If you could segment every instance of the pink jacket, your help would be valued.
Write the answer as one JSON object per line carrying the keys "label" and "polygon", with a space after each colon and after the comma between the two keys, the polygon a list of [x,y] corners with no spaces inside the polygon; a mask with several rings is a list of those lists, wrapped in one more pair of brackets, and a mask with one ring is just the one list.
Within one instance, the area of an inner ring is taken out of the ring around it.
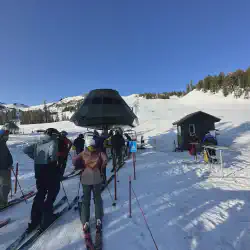
{"label": "pink jacket", "polygon": [[73,158],[73,164],[76,168],[77,169],[84,169],[81,175],[81,183],[85,185],[94,185],[98,184],[102,182],[101,171],[102,173],[101,169],[106,167],[108,159],[107,158],[106,154],[102,152],[94,151],[92,152],[87,149],[86,150],[80,153],[80,154]]}

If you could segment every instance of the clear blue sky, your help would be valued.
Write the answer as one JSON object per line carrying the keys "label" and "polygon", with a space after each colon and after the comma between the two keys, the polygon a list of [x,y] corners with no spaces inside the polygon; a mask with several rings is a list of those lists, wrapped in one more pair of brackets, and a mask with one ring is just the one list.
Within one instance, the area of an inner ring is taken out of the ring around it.
{"label": "clear blue sky", "polygon": [[83,94],[94,88],[115,88],[123,95],[146,92],[157,92],[177,90],[184,90],[187,83],[192,79],[195,83],[209,74],[232,71],[241,68],[246,69],[250,64],[250,35],[249,31],[250,19],[250,0],[244,0],[170,0],[32,0],[0,1],[0,101],[8,103],[17,102],[28,104],[39,104],[45,99],[49,101],[55,101],[63,97]]}

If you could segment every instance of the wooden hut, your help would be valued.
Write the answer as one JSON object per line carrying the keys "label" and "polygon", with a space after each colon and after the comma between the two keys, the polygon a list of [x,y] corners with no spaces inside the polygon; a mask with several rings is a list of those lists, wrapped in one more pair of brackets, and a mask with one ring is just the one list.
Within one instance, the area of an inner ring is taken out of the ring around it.
{"label": "wooden hut", "polygon": [[221,119],[201,111],[197,111],[197,112],[192,113],[173,123],[173,125],[177,125],[177,138],[178,148],[183,149],[181,150],[186,150],[188,149],[190,145],[189,144],[192,139],[192,135],[195,134],[201,142],[207,132],[211,130],[215,130],[215,123],[220,121]]}
{"label": "wooden hut", "polygon": [[5,124],[3,127],[4,129],[9,130],[10,134],[15,134],[19,133],[19,127],[14,123],[16,122],[10,121],[6,123]]}

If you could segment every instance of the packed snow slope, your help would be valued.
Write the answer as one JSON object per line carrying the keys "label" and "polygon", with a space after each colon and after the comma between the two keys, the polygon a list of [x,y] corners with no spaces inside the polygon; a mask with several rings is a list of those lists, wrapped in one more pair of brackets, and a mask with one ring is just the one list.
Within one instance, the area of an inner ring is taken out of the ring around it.
{"label": "packed snow slope", "polygon": [[[215,95],[194,91],[182,98],[172,98],[168,100],[147,100],[140,97],[138,115],[140,124],[136,129],[138,135],[143,134],[148,144],[148,149],[137,153],[136,162],[136,180],[132,180],[133,193],[132,208],[132,218],[128,218],[128,177],[133,174],[133,165],[131,160],[127,160],[123,168],[118,173],[118,198],[116,207],[112,207],[112,201],[107,189],[103,194],[105,216],[103,221],[104,249],[115,250],[156,249],[141,212],[143,211],[155,241],[160,250],[249,250],[250,240],[250,208],[249,167],[250,159],[249,155],[250,147],[250,119],[248,115],[250,111],[250,101],[223,97],[219,94]],[[202,158],[197,162],[185,152],[181,153],[172,152],[173,148],[173,142],[176,138],[176,132],[172,125],[173,122],[188,114],[197,110],[201,110],[221,118],[221,122],[217,124],[220,134],[218,138],[219,144],[229,146],[230,150],[224,151],[224,166],[222,174],[219,166],[215,165],[211,168],[203,163]],[[78,213],[72,210],[57,222],[29,249],[85,249],[82,234],[82,228]],[[8,143],[15,160],[20,163],[20,182],[23,187],[29,189],[35,182],[33,174],[33,163],[21,152],[24,145],[38,139],[39,135],[30,133],[36,129],[52,127],[69,131],[72,139],[80,132],[86,131],[69,122],[60,122],[52,124],[32,125],[21,126],[26,134],[12,137]],[[5,249],[24,230],[28,223],[32,200],[27,205],[23,203],[1,213],[0,219],[12,216],[12,223],[0,229],[0,249]],[[70,201],[76,196],[79,179],[64,181],[65,188]],[[135,102],[136,96],[123,97],[129,105]],[[71,158],[69,157],[67,172],[71,170]],[[115,186],[112,182],[109,186],[112,195]],[[58,199],[64,194],[61,189]],[[108,176],[111,167],[109,163],[108,168]]]}

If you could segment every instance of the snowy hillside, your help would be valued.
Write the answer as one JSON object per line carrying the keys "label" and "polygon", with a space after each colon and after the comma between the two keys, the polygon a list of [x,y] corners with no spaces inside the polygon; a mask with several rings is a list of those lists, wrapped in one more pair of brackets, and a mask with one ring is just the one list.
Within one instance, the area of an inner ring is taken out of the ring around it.
{"label": "snowy hillside", "polygon": [[[142,210],[159,250],[248,250],[250,243],[250,217],[249,213],[250,207],[250,168],[250,100],[234,99],[229,97],[225,98],[218,94],[214,95],[197,91],[193,91],[182,98],[173,98],[166,100],[157,99],[149,100],[132,95],[124,98],[128,105],[136,107],[140,124],[136,129],[138,136],[143,135],[146,139],[149,148],[144,151],[138,151],[136,159],[136,169],[137,179],[132,181],[133,190],[138,198],[139,205],[133,193],[132,208],[132,218],[128,218],[128,181],[129,175],[133,175],[133,165],[131,160],[127,160],[123,168],[118,173],[118,198],[116,207],[112,207],[112,202],[108,190],[103,191],[104,209],[105,216],[103,223],[104,250],[139,250],[144,249],[151,250],[156,248],[143,218]],[[214,165],[211,169],[200,158],[197,163],[187,152],[179,153],[173,152],[173,142],[176,138],[176,128],[171,124],[184,116],[199,109],[222,119],[216,126],[220,133],[218,140],[220,145],[230,146],[230,150],[225,150],[223,154],[224,158],[223,174],[219,165]],[[82,228],[78,213],[72,209],[52,226],[53,227],[31,246],[30,249],[49,249],[54,250],[85,249],[82,234]],[[69,131],[69,139],[74,139],[78,133],[86,130],[68,122],[59,122],[50,124],[20,125],[26,134],[10,136],[9,145],[15,161],[20,163],[20,183],[27,190],[35,184],[32,161],[21,152],[26,144],[39,139],[39,135],[30,133],[37,129],[52,127]],[[29,220],[32,198],[27,204],[23,203],[0,213],[0,220],[10,216],[13,222],[0,229],[0,249],[4,249],[14,241],[26,227]],[[70,201],[76,196],[79,182],[79,178],[64,181],[65,189]],[[71,159],[69,156],[67,171],[72,171]],[[109,186],[112,196],[114,188],[113,181]],[[110,176],[111,163],[108,164],[108,175]],[[58,199],[64,195],[61,189]],[[72,102],[70,98],[61,102]]]}

